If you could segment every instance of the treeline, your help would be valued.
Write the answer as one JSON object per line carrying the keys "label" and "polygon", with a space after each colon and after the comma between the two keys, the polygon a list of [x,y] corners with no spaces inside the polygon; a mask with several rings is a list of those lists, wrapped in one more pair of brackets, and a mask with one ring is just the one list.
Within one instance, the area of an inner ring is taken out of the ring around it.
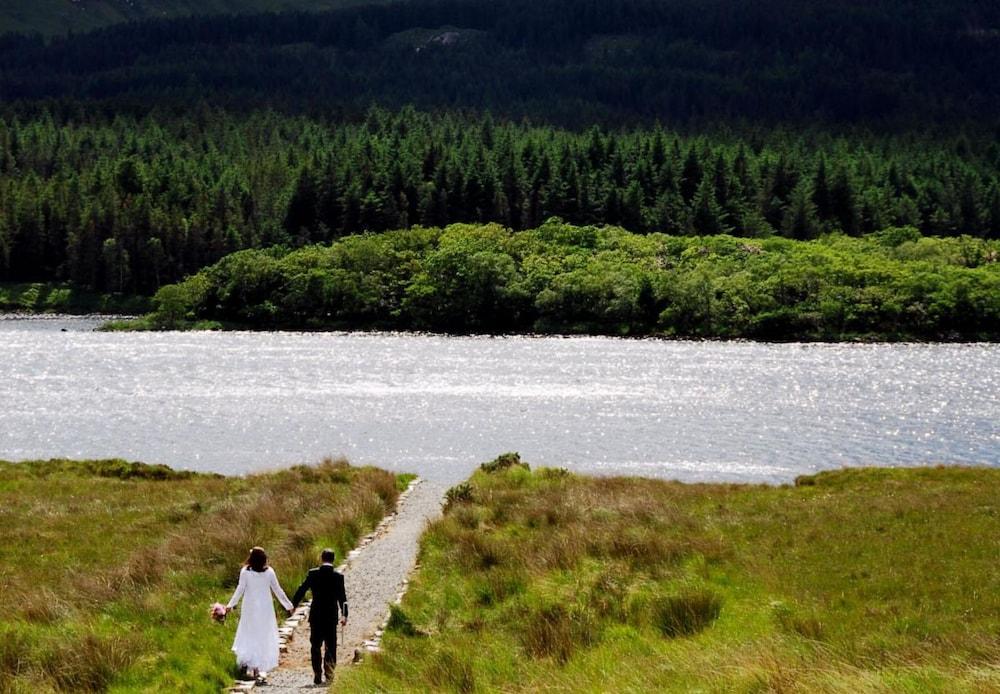
{"label": "treeline", "polygon": [[280,245],[292,247],[328,242],[345,234],[461,222],[496,222],[514,229],[534,228],[553,215],[576,224],[614,224],[634,231],[697,235],[782,236],[805,240],[833,230],[856,236],[894,225],[909,225],[933,235],[1000,236],[1000,147],[989,138],[845,137],[784,132],[684,136],[659,128],[623,131],[590,130],[580,133],[484,119],[372,110],[360,124],[340,124],[267,112],[244,117],[204,108],[181,118],[61,120],[47,114],[31,119],[0,119],[0,281],[67,281],[103,292],[150,293],[237,250]]}
{"label": "treeline", "polygon": [[177,285],[164,286],[154,297],[155,310],[140,326],[169,329],[220,322],[260,328],[363,328],[422,329],[455,333],[486,332],[592,333],[774,339],[1000,339],[1000,242],[963,237],[952,239],[926,238],[911,228],[891,228],[862,239],[833,235],[807,242],[775,238],[641,236],[613,227],[576,227],[552,219],[537,229],[517,233],[496,225],[453,225],[443,230],[423,228],[346,237],[329,246],[313,246],[290,252],[276,249],[239,251]]}
{"label": "treeline", "polygon": [[0,38],[0,100],[83,99],[100,101],[109,109],[144,113],[152,104],[183,110],[202,100],[242,108],[272,107],[360,114],[373,102],[393,109],[412,103],[423,109],[463,108],[569,126],[660,120],[672,123],[739,121],[772,122],[931,123],[949,129],[959,120],[996,122],[1000,99],[995,67],[1000,63],[1000,7],[995,2],[960,0],[419,0],[348,8],[327,12],[176,18],[132,23],[52,39],[15,35]]}
{"label": "treeline", "polygon": [[144,0],[140,2],[116,0],[33,0],[29,2],[0,2],[0,32],[42,33],[47,35],[77,33],[118,23],[170,16],[184,16],[195,14],[250,13],[292,8],[314,11],[328,10],[359,3],[355,0],[197,0]]}

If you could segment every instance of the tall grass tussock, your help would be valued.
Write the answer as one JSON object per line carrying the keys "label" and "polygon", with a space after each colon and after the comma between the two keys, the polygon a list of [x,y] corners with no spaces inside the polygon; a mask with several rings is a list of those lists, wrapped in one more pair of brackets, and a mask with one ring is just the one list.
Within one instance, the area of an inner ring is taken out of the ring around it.
{"label": "tall grass tussock", "polygon": [[341,676],[342,691],[592,692],[1000,692],[1000,470],[947,468],[845,470],[801,478],[787,486],[685,484],[643,479],[581,477],[562,470],[531,469],[514,453],[486,464],[450,495],[444,517],[430,526],[422,539],[420,566],[398,611],[406,619],[387,631],[381,652]]}

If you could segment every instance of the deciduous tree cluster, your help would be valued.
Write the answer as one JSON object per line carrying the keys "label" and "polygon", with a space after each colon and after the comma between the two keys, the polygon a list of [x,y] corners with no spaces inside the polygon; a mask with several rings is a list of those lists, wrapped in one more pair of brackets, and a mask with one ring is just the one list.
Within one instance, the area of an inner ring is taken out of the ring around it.
{"label": "deciduous tree cluster", "polygon": [[155,312],[145,320],[149,327],[176,328],[207,321],[229,322],[261,328],[360,328],[425,329],[455,333],[566,332],[770,339],[997,339],[1000,335],[1000,242],[963,237],[948,239],[923,237],[911,227],[892,228],[859,239],[836,234],[808,242],[782,238],[692,237],[632,234],[616,227],[573,226],[553,218],[537,229],[515,232],[497,225],[453,225],[444,229],[415,227],[408,230],[345,237],[328,246],[312,246],[289,252],[274,249],[240,251],[178,284],[164,287],[154,296]]}

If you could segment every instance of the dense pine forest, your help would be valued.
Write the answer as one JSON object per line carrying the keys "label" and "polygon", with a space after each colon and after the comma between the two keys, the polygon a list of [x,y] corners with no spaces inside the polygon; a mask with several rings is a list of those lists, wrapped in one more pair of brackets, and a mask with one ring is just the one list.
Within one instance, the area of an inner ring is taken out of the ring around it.
{"label": "dense pine forest", "polygon": [[931,235],[1000,238],[1000,145],[984,139],[870,136],[833,137],[820,132],[682,136],[662,128],[608,131],[595,127],[579,132],[453,116],[435,117],[408,109],[395,113],[373,109],[360,124],[342,124],[269,112],[245,117],[207,109],[188,117],[73,121],[46,116],[0,122],[0,280],[67,280],[99,290],[148,293],[241,248],[322,244],[351,233],[464,222],[496,222],[514,229],[534,228],[553,215],[575,224],[614,224],[635,232],[692,235],[782,236],[803,241],[832,231],[854,236],[904,224]]}
{"label": "dense pine forest", "polygon": [[[237,251],[271,247],[278,254],[360,233],[464,223],[496,223],[515,231],[537,228],[553,217],[572,225],[614,225],[640,235],[773,237],[804,241],[835,235],[859,237],[902,226],[927,236],[991,239],[1000,238],[1000,110],[1000,10],[993,2],[840,2],[644,0],[417,0],[338,7],[329,11],[168,17],[55,36],[7,33],[0,43],[0,282],[66,282],[90,291],[149,295]],[[187,14],[187,4],[136,4],[128,17]],[[41,4],[35,28],[46,32]]]}

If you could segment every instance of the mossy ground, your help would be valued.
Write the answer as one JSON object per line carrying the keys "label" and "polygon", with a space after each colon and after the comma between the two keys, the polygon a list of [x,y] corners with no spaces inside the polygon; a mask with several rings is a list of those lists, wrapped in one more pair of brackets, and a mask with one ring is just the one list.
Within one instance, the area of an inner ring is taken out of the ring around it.
{"label": "mossy ground", "polygon": [[231,645],[237,619],[218,626],[208,619],[210,603],[227,600],[236,584],[239,565],[252,545],[264,545],[286,590],[293,590],[323,546],[333,546],[342,556],[394,506],[399,491],[411,478],[334,461],[242,478],[198,474],[119,461],[56,461],[0,464],[0,588],[5,607],[0,620],[0,692],[102,691],[123,692],[218,692],[235,674]]}
{"label": "mossy ground", "polygon": [[419,570],[384,639],[382,652],[341,677],[343,691],[432,691],[977,692],[1000,690],[1000,470],[951,468],[847,470],[800,479],[796,486],[695,485],[638,479],[589,478],[514,464],[476,472],[466,493],[453,493],[445,514],[423,537]]}

